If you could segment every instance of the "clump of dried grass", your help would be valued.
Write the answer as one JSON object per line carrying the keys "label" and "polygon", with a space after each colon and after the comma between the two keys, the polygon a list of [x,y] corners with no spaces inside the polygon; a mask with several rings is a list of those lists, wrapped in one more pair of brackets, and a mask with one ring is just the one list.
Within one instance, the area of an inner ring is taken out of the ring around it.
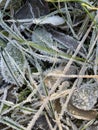
{"label": "clump of dried grass", "polygon": [[[37,129],[36,127],[40,127],[41,124],[44,128],[44,123],[39,120],[43,120],[48,125],[48,129],[54,130],[58,128],[60,130],[66,129],[79,130],[87,129],[88,125],[89,126],[95,123],[89,122],[87,123],[84,121],[79,124],[74,122],[67,114],[65,114],[68,102],[72,95],[74,90],[81,86],[81,84],[84,85],[89,82],[89,84],[95,83],[98,84],[97,81],[98,76],[97,75],[97,57],[98,59],[97,52],[98,48],[97,44],[98,38],[97,31],[97,17],[98,19],[97,8],[92,7],[91,2],[86,4],[84,0],[85,6],[81,0],[82,6],[79,10],[80,4],[76,1],[67,3],[63,3],[63,9],[59,2],[51,6],[55,7],[55,11],[50,13],[49,17],[55,14],[60,14],[65,21],[64,25],[57,27],[57,31],[62,30],[63,33],[66,33],[77,39],[79,44],[73,51],[68,50],[66,51],[65,47],[56,41],[54,42],[51,34],[45,30],[42,31],[46,34],[41,35],[40,30],[30,30],[30,25],[32,25],[32,19],[28,19],[29,25],[25,19],[18,21],[19,25],[16,25],[15,22],[17,22],[10,17],[10,19],[7,18],[7,9],[10,16],[12,10],[7,6],[12,4],[10,0],[7,0],[3,6],[2,4],[2,9],[0,21],[0,35],[1,59],[5,64],[7,68],[6,72],[2,70],[2,73],[10,75],[11,81],[17,79],[16,72],[22,77],[23,83],[22,85],[14,83],[18,86],[6,84],[4,81],[5,87],[2,83],[0,90],[0,100],[1,104],[0,109],[0,129],[10,129],[10,128],[19,130],[23,130],[27,129],[29,130],[33,129]],[[11,58],[7,59],[5,56],[6,53],[10,58],[9,53],[6,49],[6,47],[9,42],[19,49],[22,53],[25,58],[26,62],[28,62],[24,71],[18,66],[24,62],[20,61],[15,61],[12,53]],[[72,65],[78,69],[78,71],[75,75],[70,74],[66,75]],[[22,20],[24,26],[22,31],[30,37],[27,40],[21,32],[21,28],[20,23]],[[84,47],[86,51],[85,58],[80,55],[80,51],[81,47]],[[9,65],[10,61],[16,68],[13,72],[13,67],[9,71]],[[60,73],[57,70],[54,74],[53,71],[59,68],[63,66]],[[31,37],[30,33],[34,34],[33,42],[31,41]],[[6,77],[6,81],[12,83],[14,82],[10,82],[8,77]],[[58,104],[60,105],[60,111],[56,110],[59,107]],[[40,36],[40,39],[35,38],[36,36]],[[95,6],[98,4],[95,0]],[[42,17],[38,19],[38,20],[42,20]],[[63,84],[62,81],[67,81]],[[77,12],[80,10],[81,14]],[[42,117],[44,114],[44,120]],[[39,126],[38,126],[39,122],[41,122]],[[85,9],[83,11],[83,6]],[[50,73],[47,75],[48,71]],[[64,104],[62,103],[64,99]],[[94,11],[95,12],[89,12]],[[54,29],[54,27],[51,28]]]}

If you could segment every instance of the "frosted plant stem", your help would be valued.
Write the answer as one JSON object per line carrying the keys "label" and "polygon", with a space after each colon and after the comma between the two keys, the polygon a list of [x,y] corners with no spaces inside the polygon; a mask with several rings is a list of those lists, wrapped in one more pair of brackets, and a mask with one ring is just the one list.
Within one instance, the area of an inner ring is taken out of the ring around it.
{"label": "frosted plant stem", "polygon": [[0,106],[0,112],[1,114],[4,104],[3,100],[6,100],[7,94],[8,89],[6,87],[4,90],[4,94],[1,105]]}
{"label": "frosted plant stem", "polygon": [[[94,23],[92,22],[91,26],[89,28],[83,38],[79,43],[80,43],[76,49],[75,53],[73,54],[72,58],[70,58],[69,62],[67,64],[64,69],[63,74],[67,74],[66,73],[69,69],[74,60],[73,60],[78,53],[83,44],[87,37]],[[60,83],[61,82],[61,78],[59,78],[53,86],[50,92],[48,93],[50,94],[54,92],[57,87]]]}
{"label": "frosted plant stem", "polygon": [[[73,62],[73,58],[75,58],[75,57],[78,53],[80,49],[82,46],[82,45],[86,39],[89,33],[90,32],[93,25],[93,22],[90,27],[87,31],[82,40],[81,42],[80,40],[80,43],[77,48],[74,54],[67,64],[65,68],[63,73],[65,73],[69,70],[70,66]],[[44,102],[43,104],[38,111],[34,116],[28,125],[26,129],[31,130],[33,127],[36,121],[40,115],[47,104],[49,100],[49,97],[47,97]],[[60,115],[59,114],[59,119],[61,119],[63,114],[65,110],[64,107],[65,109],[71,96],[76,86],[78,79],[77,79],[72,88],[67,99],[65,104],[64,105]],[[59,78],[52,88],[49,94],[53,93],[56,88],[57,88],[58,84],[60,84],[60,78]]]}
{"label": "frosted plant stem", "polygon": [[31,130],[33,127],[36,121],[40,115],[47,104],[49,100],[49,97],[47,97],[44,101],[42,106],[40,107],[38,111],[34,116],[28,125],[26,129],[27,130]]}
{"label": "frosted plant stem", "polygon": [[[64,73],[66,73],[69,69],[71,65],[73,62],[73,58],[75,58],[75,57],[78,53],[80,49],[82,46],[82,45],[86,39],[88,35],[91,30],[94,23],[92,22],[89,28],[83,38],[80,42],[80,43],[77,48],[75,52],[72,57],[67,64],[64,70]],[[64,114],[65,108],[66,108],[70,98],[73,92],[76,87],[78,79],[77,78],[74,84],[70,93],[69,94],[69,95],[66,100],[65,104],[64,104],[60,115],[60,119],[61,119],[63,114]]]}

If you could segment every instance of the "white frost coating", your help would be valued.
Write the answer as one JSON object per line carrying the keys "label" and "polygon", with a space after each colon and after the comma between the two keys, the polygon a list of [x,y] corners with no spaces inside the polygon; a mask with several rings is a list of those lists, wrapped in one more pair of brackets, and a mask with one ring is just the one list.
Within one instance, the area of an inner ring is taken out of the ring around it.
{"label": "white frost coating", "polygon": [[46,18],[40,19],[35,19],[34,18],[33,23],[38,24],[51,24],[55,26],[63,24],[65,22],[64,18],[61,17],[56,15],[57,16],[44,17]]}
{"label": "white frost coating", "polygon": [[65,22],[64,18],[61,17],[57,15],[53,16],[48,16],[50,17],[46,16],[42,18],[38,18],[32,19],[34,18],[28,19],[17,19],[17,21],[15,20],[6,20],[9,22],[13,22],[26,23],[24,24],[29,23],[33,24],[32,23],[41,25],[39,24],[51,24],[55,26],[61,25],[61,24],[65,23]]}
{"label": "white frost coating", "polygon": [[4,0],[0,0],[0,4],[2,1]]}

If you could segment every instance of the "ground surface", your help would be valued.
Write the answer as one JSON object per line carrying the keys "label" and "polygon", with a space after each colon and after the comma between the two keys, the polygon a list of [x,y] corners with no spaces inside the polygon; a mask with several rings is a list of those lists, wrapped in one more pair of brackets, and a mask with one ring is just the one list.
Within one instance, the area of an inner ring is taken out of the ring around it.
{"label": "ground surface", "polygon": [[73,0],[69,2],[68,0],[57,0],[59,1],[53,0],[22,0],[18,1],[14,0],[1,0],[0,3],[0,130],[68,130],[98,130],[97,112],[98,86],[98,37],[98,0],[84,0],[78,1]]}

